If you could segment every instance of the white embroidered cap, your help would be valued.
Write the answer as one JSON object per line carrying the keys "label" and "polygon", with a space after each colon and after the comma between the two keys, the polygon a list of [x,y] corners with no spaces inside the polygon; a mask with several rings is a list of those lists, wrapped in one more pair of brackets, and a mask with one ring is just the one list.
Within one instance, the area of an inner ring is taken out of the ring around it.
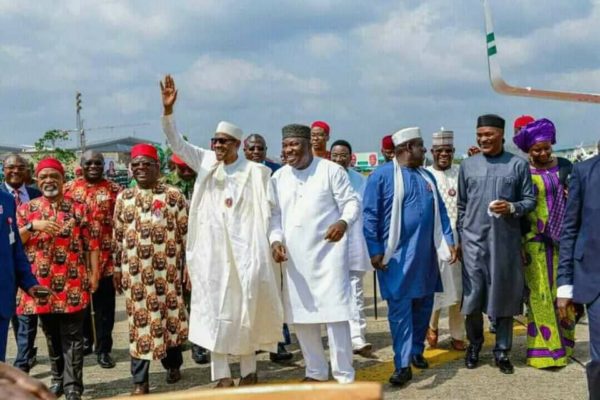
{"label": "white embroidered cap", "polygon": [[449,130],[445,130],[443,127],[437,132],[433,133],[432,144],[433,145],[453,145],[454,139],[454,135],[453,131]]}
{"label": "white embroidered cap", "polygon": [[410,140],[414,139],[421,138],[420,128],[416,127],[411,127],[409,128],[401,129],[392,135],[392,139],[395,146],[397,146]]}
{"label": "white embroidered cap", "polygon": [[223,133],[228,135],[240,141],[242,140],[243,134],[243,133],[242,129],[235,125],[231,123],[225,121],[221,121],[217,126],[215,133]]}

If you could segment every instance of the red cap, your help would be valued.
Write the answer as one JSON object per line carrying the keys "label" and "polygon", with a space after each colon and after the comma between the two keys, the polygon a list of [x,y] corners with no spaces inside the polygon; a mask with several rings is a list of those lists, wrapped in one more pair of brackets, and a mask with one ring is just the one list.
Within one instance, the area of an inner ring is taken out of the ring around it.
{"label": "red cap", "polygon": [[173,154],[171,158],[171,161],[178,166],[183,167],[187,166],[187,164],[180,158],[175,154]]}
{"label": "red cap", "polygon": [[35,170],[35,175],[37,176],[40,171],[46,168],[50,168],[54,169],[58,171],[64,176],[65,173],[64,168],[61,162],[57,159],[50,157],[40,160],[38,163]]}
{"label": "red cap", "polygon": [[133,159],[139,156],[146,156],[158,161],[158,156],[157,149],[152,145],[143,143],[135,145],[131,149],[131,158]]}
{"label": "red cap", "polygon": [[325,132],[325,133],[329,134],[330,130],[330,128],[328,124],[326,122],[322,121],[316,121],[312,123],[311,128],[318,127],[322,128]]}
{"label": "red cap", "polygon": [[527,115],[523,115],[514,120],[514,128],[521,128],[530,123],[534,121],[535,121],[534,117]]}
{"label": "red cap", "polygon": [[381,143],[382,149],[389,150],[393,150],[395,147],[391,135],[387,135],[382,138],[382,145]]}

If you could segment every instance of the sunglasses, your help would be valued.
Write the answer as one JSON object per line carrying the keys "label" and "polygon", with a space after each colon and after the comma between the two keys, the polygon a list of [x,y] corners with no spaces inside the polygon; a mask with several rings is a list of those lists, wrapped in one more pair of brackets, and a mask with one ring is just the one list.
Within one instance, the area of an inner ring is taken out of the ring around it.
{"label": "sunglasses", "polygon": [[218,144],[222,145],[234,142],[236,142],[236,139],[222,138],[211,138],[211,144],[213,145]]}
{"label": "sunglasses", "polygon": [[248,150],[252,152],[255,151],[265,151],[265,148],[261,146],[251,146],[253,147],[248,147]]}
{"label": "sunglasses", "polygon": [[83,163],[84,168],[85,167],[94,166],[103,166],[105,162],[97,160],[92,160],[94,161],[87,161]]}

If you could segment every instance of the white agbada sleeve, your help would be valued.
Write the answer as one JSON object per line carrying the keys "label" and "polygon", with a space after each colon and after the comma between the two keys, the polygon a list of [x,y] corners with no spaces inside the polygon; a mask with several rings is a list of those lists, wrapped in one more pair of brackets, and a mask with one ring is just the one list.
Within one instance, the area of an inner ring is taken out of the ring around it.
{"label": "white agbada sleeve", "polygon": [[184,140],[182,136],[177,131],[173,114],[161,117],[163,130],[174,153],[178,156],[191,168],[196,172],[199,172],[202,167],[202,164],[205,160],[206,156],[213,153],[212,151],[206,150],[192,144]]}
{"label": "white agbada sleeve", "polygon": [[341,167],[335,171],[331,179],[331,185],[334,199],[338,206],[341,215],[340,219],[346,222],[349,229],[357,219],[360,212],[360,202],[358,198],[358,194],[355,192],[350,183],[347,172]]}
{"label": "white agbada sleeve", "polygon": [[271,215],[269,229],[269,243],[272,244],[277,241],[284,243],[283,242],[283,231],[281,215],[281,210],[278,199],[276,186],[276,182],[272,177],[269,182],[268,191],[268,199],[270,204],[271,210]]}

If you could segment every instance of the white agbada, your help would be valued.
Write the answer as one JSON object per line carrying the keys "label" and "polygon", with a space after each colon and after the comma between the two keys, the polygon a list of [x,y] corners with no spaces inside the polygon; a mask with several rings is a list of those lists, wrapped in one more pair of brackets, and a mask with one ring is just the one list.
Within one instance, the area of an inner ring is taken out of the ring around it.
{"label": "white agbada", "polygon": [[[349,267],[351,271],[361,271],[365,272],[370,271],[373,269],[371,265],[366,242],[363,232],[363,221],[362,212],[360,212],[356,222],[353,225],[349,233]],[[351,185],[357,194],[360,202],[360,207],[362,211],[362,200],[367,178],[353,169],[348,169],[348,174]]]}
{"label": "white agbada", "polygon": [[[433,311],[460,303],[462,299],[462,270],[460,262],[452,264],[441,259],[438,260],[443,288],[443,292],[435,294]],[[446,207],[453,233],[453,237],[457,238],[456,224],[458,213],[457,207],[458,179],[459,167],[453,164],[450,169],[443,171],[437,170],[431,166],[425,168],[433,174],[437,183],[438,189]]]}
{"label": "white agbada", "polygon": [[279,286],[276,280],[275,269],[267,237],[270,209],[267,195],[270,170],[262,165],[240,158],[230,166],[216,160],[214,153],[188,143],[177,133],[172,116],[162,117],[163,129],[174,152],[198,174],[190,204],[186,258],[192,284],[189,340],[213,352],[236,355],[252,354],[258,350],[275,352],[280,339],[283,317]]}
{"label": "white agbada", "polygon": [[271,178],[271,192],[272,212],[270,242],[280,241],[286,246],[288,259],[285,264],[283,286],[283,301],[286,322],[303,324],[324,323],[347,321],[351,319],[347,234],[338,243],[324,240],[328,227],[341,219],[347,222],[349,232],[359,215],[360,209],[357,195],[351,186],[346,171],[340,166],[330,161],[315,157],[310,165],[304,170],[295,169],[288,165],[281,167]]}

